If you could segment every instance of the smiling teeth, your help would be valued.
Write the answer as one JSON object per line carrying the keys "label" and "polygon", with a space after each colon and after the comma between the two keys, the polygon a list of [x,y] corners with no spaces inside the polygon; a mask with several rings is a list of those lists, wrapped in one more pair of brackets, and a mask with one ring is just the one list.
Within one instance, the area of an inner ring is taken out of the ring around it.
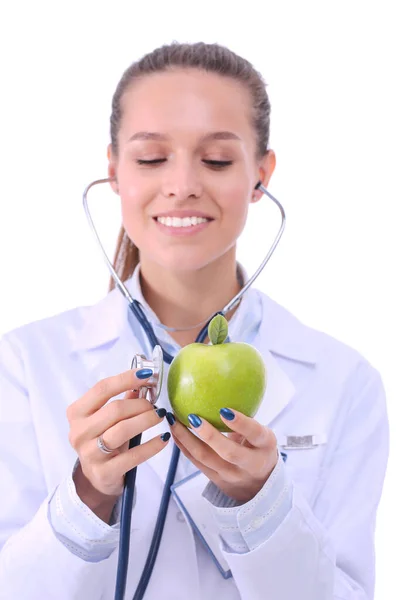
{"label": "smiling teeth", "polygon": [[208,219],[199,217],[193,217],[180,218],[176,217],[157,217],[157,221],[164,225],[171,227],[188,227],[194,225],[200,224],[208,221]]}

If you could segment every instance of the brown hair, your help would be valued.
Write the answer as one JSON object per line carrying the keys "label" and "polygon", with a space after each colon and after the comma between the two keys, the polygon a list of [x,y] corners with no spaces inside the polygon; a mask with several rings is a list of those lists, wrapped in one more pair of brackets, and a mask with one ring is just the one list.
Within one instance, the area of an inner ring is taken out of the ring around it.
{"label": "brown hair", "polygon": [[[253,124],[257,137],[257,157],[261,158],[268,151],[270,123],[270,104],[266,89],[266,85],[262,77],[249,62],[225,47],[215,44],[207,44],[202,42],[190,44],[174,43],[160,47],[130,65],[123,74],[117,86],[112,101],[112,111],[110,119],[110,126],[111,144],[114,155],[118,157],[118,143],[117,138],[122,117],[121,99],[126,90],[136,80],[144,76],[158,72],[162,72],[175,68],[194,68],[219,74],[219,75],[232,78],[243,83],[251,93],[253,110]],[[131,277],[139,261],[139,250],[132,242],[122,226],[118,237],[113,266],[123,282]],[[115,287],[114,279],[110,278],[109,292]]]}

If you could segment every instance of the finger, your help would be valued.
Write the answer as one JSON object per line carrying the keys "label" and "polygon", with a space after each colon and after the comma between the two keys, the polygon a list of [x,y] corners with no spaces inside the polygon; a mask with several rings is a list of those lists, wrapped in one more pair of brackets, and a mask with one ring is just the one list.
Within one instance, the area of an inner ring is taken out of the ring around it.
{"label": "finger", "polygon": [[244,436],[238,433],[234,432],[229,432],[227,435],[228,439],[229,439],[235,442],[240,445],[244,445],[248,447],[252,447],[247,441],[244,437]]}
{"label": "finger", "polygon": [[253,418],[249,417],[238,411],[229,408],[227,409],[221,409],[227,414],[231,413],[233,415],[233,419],[229,419],[223,416],[220,412],[221,420],[231,428],[234,432],[241,434],[254,448],[269,448],[276,445],[276,438],[272,430],[261,424]]}
{"label": "finger", "polygon": [[129,440],[139,434],[159,424],[165,417],[166,412],[164,408],[163,412],[157,413],[157,411],[151,409],[151,410],[129,419],[127,419],[120,421],[103,433],[103,440],[106,446],[111,450],[117,449],[124,445]]}
{"label": "finger", "polygon": [[219,481],[220,479],[218,472],[213,469],[206,466],[197,460],[191,454],[179,441],[175,436],[173,436],[174,442],[185,456],[189,460],[200,470],[211,480],[215,482]]}
{"label": "finger", "polygon": [[98,410],[108,402],[111,398],[129,390],[137,389],[141,387],[148,379],[141,379],[136,377],[136,370],[131,369],[122,373],[100,380],[78,400],[69,407],[68,411],[70,416],[77,418],[87,416],[92,414]]}
{"label": "finger", "polygon": [[87,439],[93,439],[107,430],[119,422],[149,411],[155,412],[149,400],[137,398],[131,399],[117,399],[110,402],[88,417],[81,420],[85,427],[85,435]]}
{"label": "finger", "polygon": [[[177,421],[173,428],[173,435],[184,448],[190,453],[194,460],[206,467],[213,469],[214,471],[221,472],[226,469],[227,465],[221,456],[217,453],[206,443],[197,437],[186,427]],[[203,426],[203,425],[196,429],[196,434]],[[224,437],[220,432],[216,432],[222,437]],[[206,424],[210,427],[213,427],[208,423]],[[198,433],[201,439],[202,434]],[[204,420],[203,424],[207,423]]]}
{"label": "finger", "polygon": [[161,436],[157,436],[146,442],[117,455],[106,463],[109,469],[115,472],[120,472],[124,474],[131,469],[143,463],[164,449],[168,443],[168,438],[164,442]]}
{"label": "finger", "polygon": [[207,421],[201,418],[201,422],[195,430],[197,434],[209,449],[216,455],[222,459],[222,468],[226,472],[228,462],[232,466],[243,468],[247,468],[254,457],[254,449],[247,448],[224,435]]}

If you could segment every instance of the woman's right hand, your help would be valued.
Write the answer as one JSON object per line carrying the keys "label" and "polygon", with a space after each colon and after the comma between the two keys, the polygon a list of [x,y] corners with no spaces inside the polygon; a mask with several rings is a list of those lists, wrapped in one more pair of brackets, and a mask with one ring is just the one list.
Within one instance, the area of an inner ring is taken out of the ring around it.
{"label": "woman's right hand", "polygon": [[[125,473],[155,455],[165,447],[169,437],[164,442],[160,435],[136,447],[129,449],[129,440],[135,436],[159,423],[166,415],[165,409],[156,410],[148,400],[139,397],[139,389],[148,380],[138,378],[135,370],[129,370],[118,375],[106,378],[98,382],[86,393],[67,408],[67,417],[70,425],[69,440],[79,457],[79,464],[74,474],[74,481],[76,490],[82,501],[90,507],[96,514],[104,512],[104,507],[111,508],[123,491]],[[102,452],[97,445],[97,438],[102,434],[104,443],[113,452],[109,454]],[[112,398],[126,391],[125,398],[106,403]]]}

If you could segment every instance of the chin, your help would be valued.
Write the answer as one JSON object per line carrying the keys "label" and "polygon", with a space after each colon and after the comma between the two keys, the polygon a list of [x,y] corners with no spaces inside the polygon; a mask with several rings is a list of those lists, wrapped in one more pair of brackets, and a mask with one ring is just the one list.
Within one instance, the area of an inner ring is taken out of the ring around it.
{"label": "chin", "polygon": [[200,249],[188,248],[184,250],[176,248],[167,250],[163,249],[157,256],[153,252],[149,259],[152,262],[169,271],[180,273],[198,271],[205,268],[223,256],[227,250],[214,253],[209,250],[208,253],[205,248]]}

